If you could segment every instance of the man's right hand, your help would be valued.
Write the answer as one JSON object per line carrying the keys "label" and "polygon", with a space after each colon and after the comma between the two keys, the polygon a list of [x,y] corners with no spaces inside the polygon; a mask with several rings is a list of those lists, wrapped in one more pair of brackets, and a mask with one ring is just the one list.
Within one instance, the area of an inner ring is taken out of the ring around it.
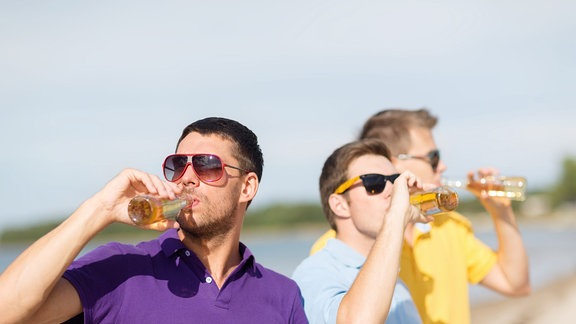
{"label": "man's right hand", "polygon": [[[129,201],[134,197],[140,195],[150,195],[159,198],[175,199],[182,191],[176,184],[162,180],[158,177],[154,175],[134,169],[125,169],[111,180],[96,194],[91,198],[94,202],[99,204],[105,213],[109,224],[119,222],[134,225],[128,214],[127,210]],[[138,226],[143,228],[163,231],[170,228],[175,228],[179,225],[173,220],[164,220],[153,224]]]}

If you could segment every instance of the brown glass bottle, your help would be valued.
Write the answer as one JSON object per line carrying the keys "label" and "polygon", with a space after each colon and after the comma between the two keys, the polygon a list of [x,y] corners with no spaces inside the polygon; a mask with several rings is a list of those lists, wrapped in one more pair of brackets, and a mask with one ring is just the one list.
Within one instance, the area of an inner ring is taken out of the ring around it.
{"label": "brown glass bottle", "polygon": [[417,192],[410,196],[410,203],[420,208],[423,215],[431,215],[439,213],[452,211],[458,207],[458,196],[456,192],[445,186],[441,187],[438,187],[429,191]]}
{"label": "brown glass bottle", "polygon": [[156,198],[149,196],[136,196],[129,202],[128,209],[128,213],[132,221],[137,225],[146,225],[154,223],[164,219],[175,219],[181,209],[187,205],[187,201],[183,199],[177,199],[173,200]]}
{"label": "brown glass bottle", "polygon": [[444,185],[457,188],[465,188],[473,190],[479,190],[486,193],[488,196],[499,197],[505,197],[512,200],[521,201],[525,200],[526,196],[525,197],[526,185],[527,183],[525,178],[516,176],[512,177],[508,176],[489,176],[478,179],[477,181],[472,182],[457,180],[442,179],[443,186]]}

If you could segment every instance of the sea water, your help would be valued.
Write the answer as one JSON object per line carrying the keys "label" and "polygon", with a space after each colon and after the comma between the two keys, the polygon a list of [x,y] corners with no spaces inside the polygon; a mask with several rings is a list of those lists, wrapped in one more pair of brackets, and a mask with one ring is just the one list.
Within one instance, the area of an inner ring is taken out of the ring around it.
{"label": "sea water", "polygon": [[[576,228],[565,228],[558,226],[544,228],[532,225],[520,227],[529,258],[531,282],[534,290],[540,288],[556,279],[571,275],[576,274],[576,253],[572,253],[572,249],[576,246]],[[248,233],[243,234],[242,240],[254,254],[258,262],[284,275],[290,276],[301,260],[308,256],[311,245],[326,229],[309,230],[292,230],[268,232]],[[26,247],[25,245],[1,245],[0,250],[0,271],[4,270]],[[471,304],[505,298],[479,285],[470,287]],[[477,230],[476,235],[484,242],[493,248],[497,248],[497,239],[492,228],[484,230]],[[83,250],[82,254],[94,248],[96,244],[89,245]]]}

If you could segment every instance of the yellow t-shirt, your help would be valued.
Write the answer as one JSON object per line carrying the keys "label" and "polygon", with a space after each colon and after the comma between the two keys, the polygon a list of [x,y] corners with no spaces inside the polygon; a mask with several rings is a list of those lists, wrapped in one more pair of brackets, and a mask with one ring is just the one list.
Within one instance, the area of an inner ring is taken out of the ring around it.
{"label": "yellow t-shirt", "polygon": [[[408,287],[422,319],[423,323],[470,323],[470,309],[468,283],[475,284],[482,280],[492,268],[497,260],[495,252],[475,237],[471,224],[465,217],[455,212],[435,215],[434,221],[430,223],[430,229],[426,233],[415,228],[413,247],[404,243],[400,263],[401,267],[399,276]],[[335,231],[327,231],[314,244],[311,250],[311,254],[321,249],[328,238],[335,237]]]}

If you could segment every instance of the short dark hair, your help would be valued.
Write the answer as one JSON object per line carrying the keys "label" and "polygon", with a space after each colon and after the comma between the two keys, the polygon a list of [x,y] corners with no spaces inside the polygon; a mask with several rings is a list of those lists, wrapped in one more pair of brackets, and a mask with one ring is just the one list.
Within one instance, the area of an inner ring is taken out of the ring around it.
{"label": "short dark hair", "polygon": [[348,143],[335,150],[327,159],[324,164],[319,180],[320,193],[323,211],[332,229],[337,230],[336,225],[334,220],[336,216],[331,209],[329,203],[329,197],[337,188],[341,184],[348,180],[348,167],[357,158],[367,155],[382,155],[390,160],[390,152],[386,145],[381,141],[377,139],[365,139]]}
{"label": "short dark hair", "polygon": [[188,134],[195,132],[204,135],[217,135],[234,143],[234,150],[232,154],[239,162],[239,167],[246,170],[256,173],[259,181],[261,181],[264,161],[262,152],[258,143],[257,136],[248,128],[242,124],[234,120],[220,117],[209,117],[193,122],[184,129],[180,138],[177,143],[177,147]]}

